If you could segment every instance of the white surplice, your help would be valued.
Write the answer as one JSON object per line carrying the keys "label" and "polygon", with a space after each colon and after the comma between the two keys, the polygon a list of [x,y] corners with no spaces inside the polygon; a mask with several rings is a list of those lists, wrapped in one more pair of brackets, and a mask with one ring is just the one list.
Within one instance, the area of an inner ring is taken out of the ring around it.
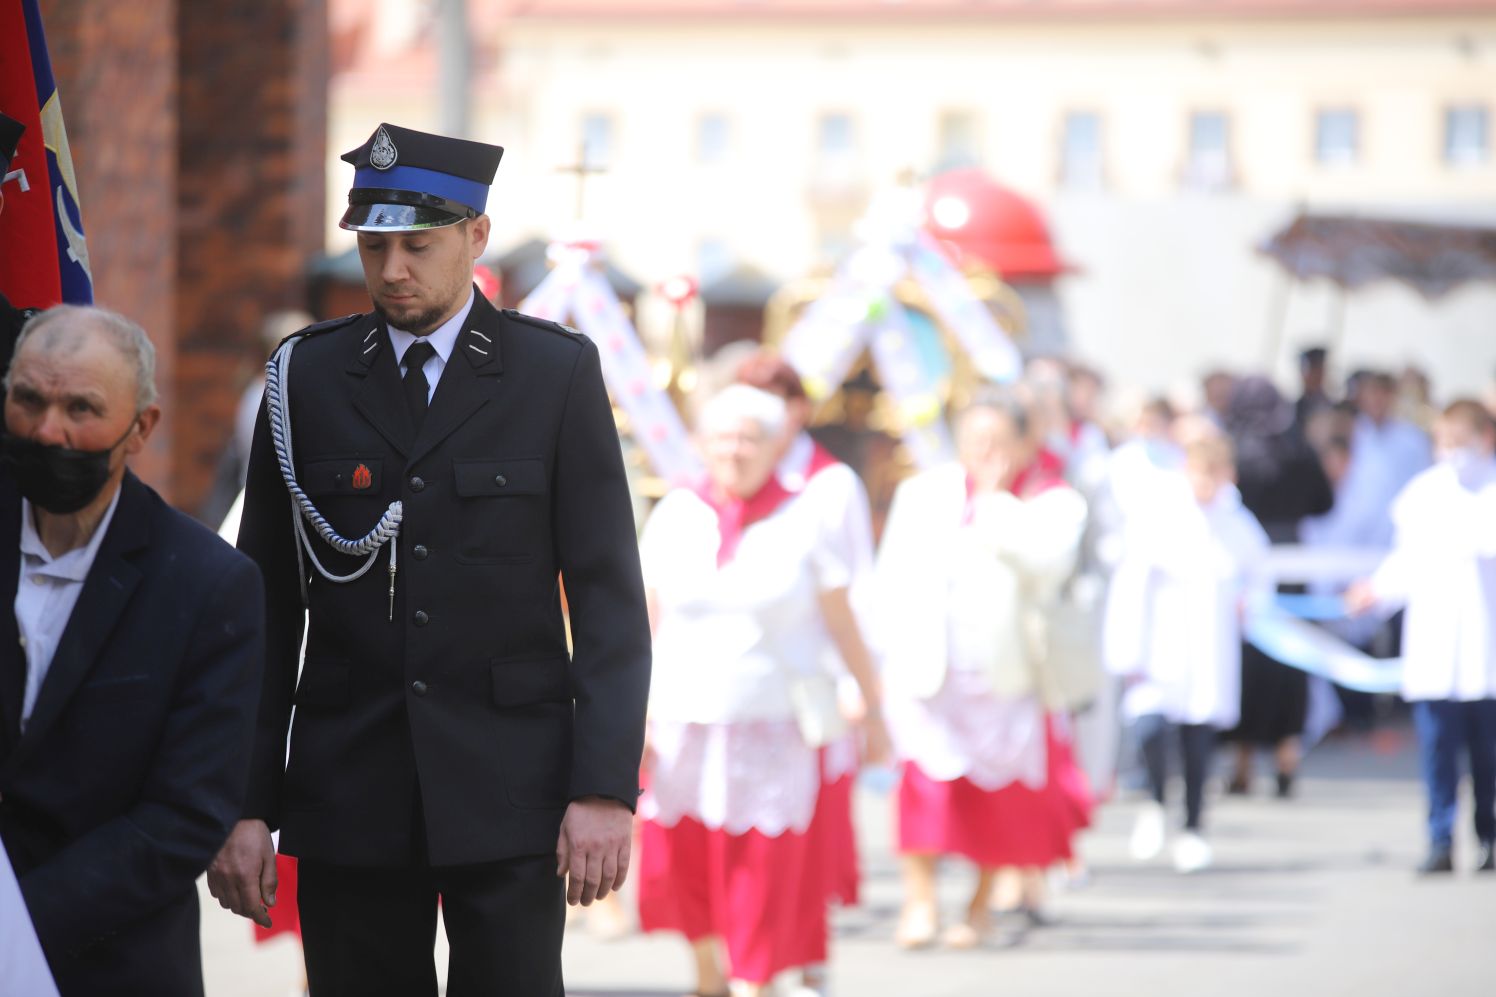
{"label": "white surplice", "polygon": [[1112,582],[1104,631],[1104,654],[1108,671],[1134,679],[1124,695],[1123,712],[1130,721],[1146,715],[1161,715],[1176,723],[1233,727],[1239,719],[1241,616],[1246,598],[1264,598],[1268,587],[1262,571],[1270,542],[1261,526],[1243,505],[1236,487],[1225,485],[1208,505],[1199,504],[1183,475],[1175,475],[1157,489],[1151,509],[1129,532],[1129,544]]}
{"label": "white surplice", "polygon": [[1396,530],[1393,551],[1372,577],[1373,588],[1388,609],[1405,604],[1403,656],[1403,697],[1408,700],[1475,700],[1496,698],[1496,460],[1483,458],[1461,468],[1442,462],[1414,478],[1397,498],[1391,511]]}

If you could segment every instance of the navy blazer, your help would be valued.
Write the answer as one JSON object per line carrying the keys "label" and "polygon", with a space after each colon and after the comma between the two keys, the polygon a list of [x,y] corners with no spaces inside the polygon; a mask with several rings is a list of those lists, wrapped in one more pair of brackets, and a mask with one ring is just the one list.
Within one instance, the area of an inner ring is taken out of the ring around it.
{"label": "navy blazer", "polygon": [[19,731],[18,672],[26,669],[13,609],[19,577],[20,499],[12,475],[0,472],[0,685],[0,835],[18,875],[21,890],[63,997],[107,993],[202,995],[196,880],[222,846],[243,805],[263,654],[263,588],[257,567],[209,531],[166,504],[156,493],[127,471],[113,518],[62,637],[23,734]]}

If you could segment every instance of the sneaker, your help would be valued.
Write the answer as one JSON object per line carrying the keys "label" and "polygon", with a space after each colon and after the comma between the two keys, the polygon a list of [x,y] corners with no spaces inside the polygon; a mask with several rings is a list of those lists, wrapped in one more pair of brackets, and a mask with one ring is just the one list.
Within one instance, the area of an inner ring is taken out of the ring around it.
{"label": "sneaker", "polygon": [[1431,875],[1452,873],[1454,869],[1451,848],[1446,845],[1434,845],[1430,850],[1424,861],[1418,866],[1416,871],[1421,875]]}
{"label": "sneaker", "polygon": [[1477,853],[1477,861],[1475,871],[1480,872],[1496,872],[1496,840],[1485,840],[1480,843]]}
{"label": "sneaker", "polygon": [[1186,831],[1175,844],[1173,851],[1173,861],[1176,871],[1185,874],[1195,873],[1211,867],[1213,855],[1211,847],[1197,832]]}
{"label": "sneaker", "polygon": [[1141,810],[1134,825],[1129,844],[1130,855],[1136,861],[1148,861],[1158,856],[1164,848],[1166,833],[1166,817],[1164,807],[1156,802],[1150,801]]}

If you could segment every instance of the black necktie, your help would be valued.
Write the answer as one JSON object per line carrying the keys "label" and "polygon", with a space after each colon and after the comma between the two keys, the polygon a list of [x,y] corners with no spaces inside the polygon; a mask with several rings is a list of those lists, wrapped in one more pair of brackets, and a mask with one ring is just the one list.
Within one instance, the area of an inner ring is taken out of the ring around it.
{"label": "black necktie", "polygon": [[420,428],[428,407],[429,383],[424,373],[423,366],[436,353],[430,343],[423,339],[418,339],[408,347],[401,361],[406,367],[403,382],[405,396],[412,423],[416,429]]}

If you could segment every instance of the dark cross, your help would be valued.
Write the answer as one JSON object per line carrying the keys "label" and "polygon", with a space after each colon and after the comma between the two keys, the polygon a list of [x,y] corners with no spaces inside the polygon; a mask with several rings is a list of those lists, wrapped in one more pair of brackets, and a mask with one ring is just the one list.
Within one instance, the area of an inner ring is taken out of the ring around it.
{"label": "dark cross", "polygon": [[559,166],[554,170],[558,173],[567,173],[575,175],[577,179],[576,202],[576,220],[581,221],[584,216],[584,199],[586,179],[590,175],[607,173],[606,167],[589,163],[589,158],[587,152],[587,145],[585,139],[579,146],[578,156],[575,164],[568,166]]}

